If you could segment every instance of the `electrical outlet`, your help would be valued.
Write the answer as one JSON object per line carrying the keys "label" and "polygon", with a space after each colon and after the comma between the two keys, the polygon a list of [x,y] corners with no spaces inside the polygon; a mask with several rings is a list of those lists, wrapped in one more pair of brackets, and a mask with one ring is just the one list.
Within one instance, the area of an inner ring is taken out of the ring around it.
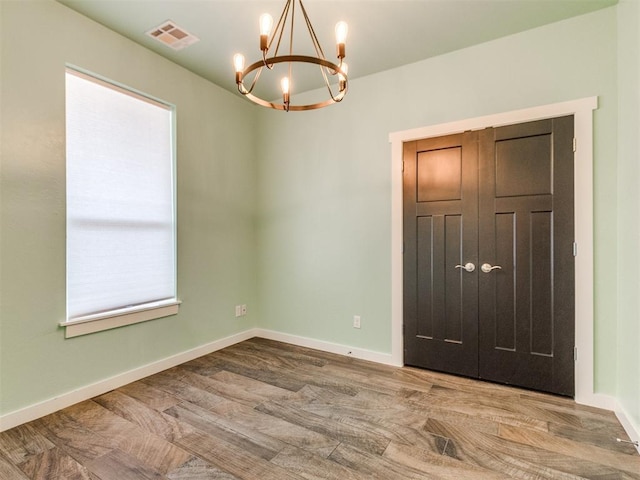
{"label": "electrical outlet", "polygon": [[247,306],[248,305],[244,304],[242,305],[241,306],[241,313],[243,316],[247,314]]}
{"label": "electrical outlet", "polygon": [[353,327],[359,329],[361,328],[361,317],[357,315],[356,314],[353,318]]}
{"label": "electrical outlet", "polygon": [[236,305],[235,308],[235,316],[238,317],[242,316],[242,306],[240,305]]}

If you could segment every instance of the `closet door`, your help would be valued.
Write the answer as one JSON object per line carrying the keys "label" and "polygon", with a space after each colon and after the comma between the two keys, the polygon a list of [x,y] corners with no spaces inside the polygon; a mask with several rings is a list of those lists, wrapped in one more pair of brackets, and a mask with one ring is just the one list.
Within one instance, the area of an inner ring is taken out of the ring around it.
{"label": "closet door", "polygon": [[406,364],[570,396],[574,395],[574,294],[573,117],[565,117],[405,143],[404,149],[404,339]]}
{"label": "closet door", "polygon": [[453,373],[478,377],[478,291],[476,270],[478,214],[477,205],[477,182],[478,166],[477,131],[462,134],[410,142],[404,145],[404,341],[406,364]]}
{"label": "closet door", "polygon": [[480,133],[479,218],[479,378],[571,396],[574,392],[574,291],[573,116],[484,130]]}

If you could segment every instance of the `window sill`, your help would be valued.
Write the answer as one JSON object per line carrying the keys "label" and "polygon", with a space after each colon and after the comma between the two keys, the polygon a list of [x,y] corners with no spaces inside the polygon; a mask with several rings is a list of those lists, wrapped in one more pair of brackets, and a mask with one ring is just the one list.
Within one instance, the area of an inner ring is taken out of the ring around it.
{"label": "window sill", "polygon": [[180,301],[175,299],[170,301],[157,302],[134,307],[120,309],[98,314],[85,316],[62,322],[58,325],[65,327],[65,338],[70,338],[147,321],[178,314]]}

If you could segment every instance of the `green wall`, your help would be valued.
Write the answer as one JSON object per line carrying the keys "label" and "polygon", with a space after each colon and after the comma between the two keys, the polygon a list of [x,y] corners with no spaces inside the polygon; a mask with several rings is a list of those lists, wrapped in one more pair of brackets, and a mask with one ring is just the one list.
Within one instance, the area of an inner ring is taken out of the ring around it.
{"label": "green wall", "polygon": [[640,337],[640,134],[640,3],[635,0],[622,0],[618,6],[618,49],[619,53],[618,76],[619,91],[618,172],[618,311],[617,387],[616,397],[635,425],[636,430],[640,432]]}
{"label": "green wall", "polygon": [[[0,414],[4,414],[253,327],[257,300],[254,267],[256,254],[254,145],[242,134],[255,128],[255,110],[243,100],[55,2],[49,1],[0,2],[1,66],[1,211]],[[65,319],[65,154],[64,79],[65,63],[74,64],[177,105],[178,296],[183,302],[179,315],[67,340],[58,324]],[[248,303],[249,315],[235,319],[234,304]]]}
{"label": "green wall", "polygon": [[[341,104],[316,112],[283,114],[273,111],[261,111],[259,179],[260,222],[258,228],[260,251],[259,289],[262,327],[385,353],[391,353],[390,212],[391,175],[389,133],[409,129],[598,95],[601,107],[595,112],[595,253],[596,379],[598,392],[615,393],[616,349],[616,231],[617,69],[616,11],[613,7],[350,82],[350,92]],[[354,313],[362,316],[362,330],[351,327]]]}

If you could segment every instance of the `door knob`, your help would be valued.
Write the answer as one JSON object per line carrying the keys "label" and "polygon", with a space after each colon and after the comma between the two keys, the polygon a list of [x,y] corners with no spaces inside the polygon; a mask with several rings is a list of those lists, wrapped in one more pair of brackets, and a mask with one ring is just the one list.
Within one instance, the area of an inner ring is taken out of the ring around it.
{"label": "door knob", "polygon": [[502,267],[500,266],[493,266],[487,263],[484,263],[481,267],[482,272],[487,273],[488,273],[495,269],[502,269]]}
{"label": "door knob", "polygon": [[468,272],[472,272],[475,270],[475,266],[473,263],[469,262],[464,265],[456,265],[455,268],[460,268],[465,270]]}

